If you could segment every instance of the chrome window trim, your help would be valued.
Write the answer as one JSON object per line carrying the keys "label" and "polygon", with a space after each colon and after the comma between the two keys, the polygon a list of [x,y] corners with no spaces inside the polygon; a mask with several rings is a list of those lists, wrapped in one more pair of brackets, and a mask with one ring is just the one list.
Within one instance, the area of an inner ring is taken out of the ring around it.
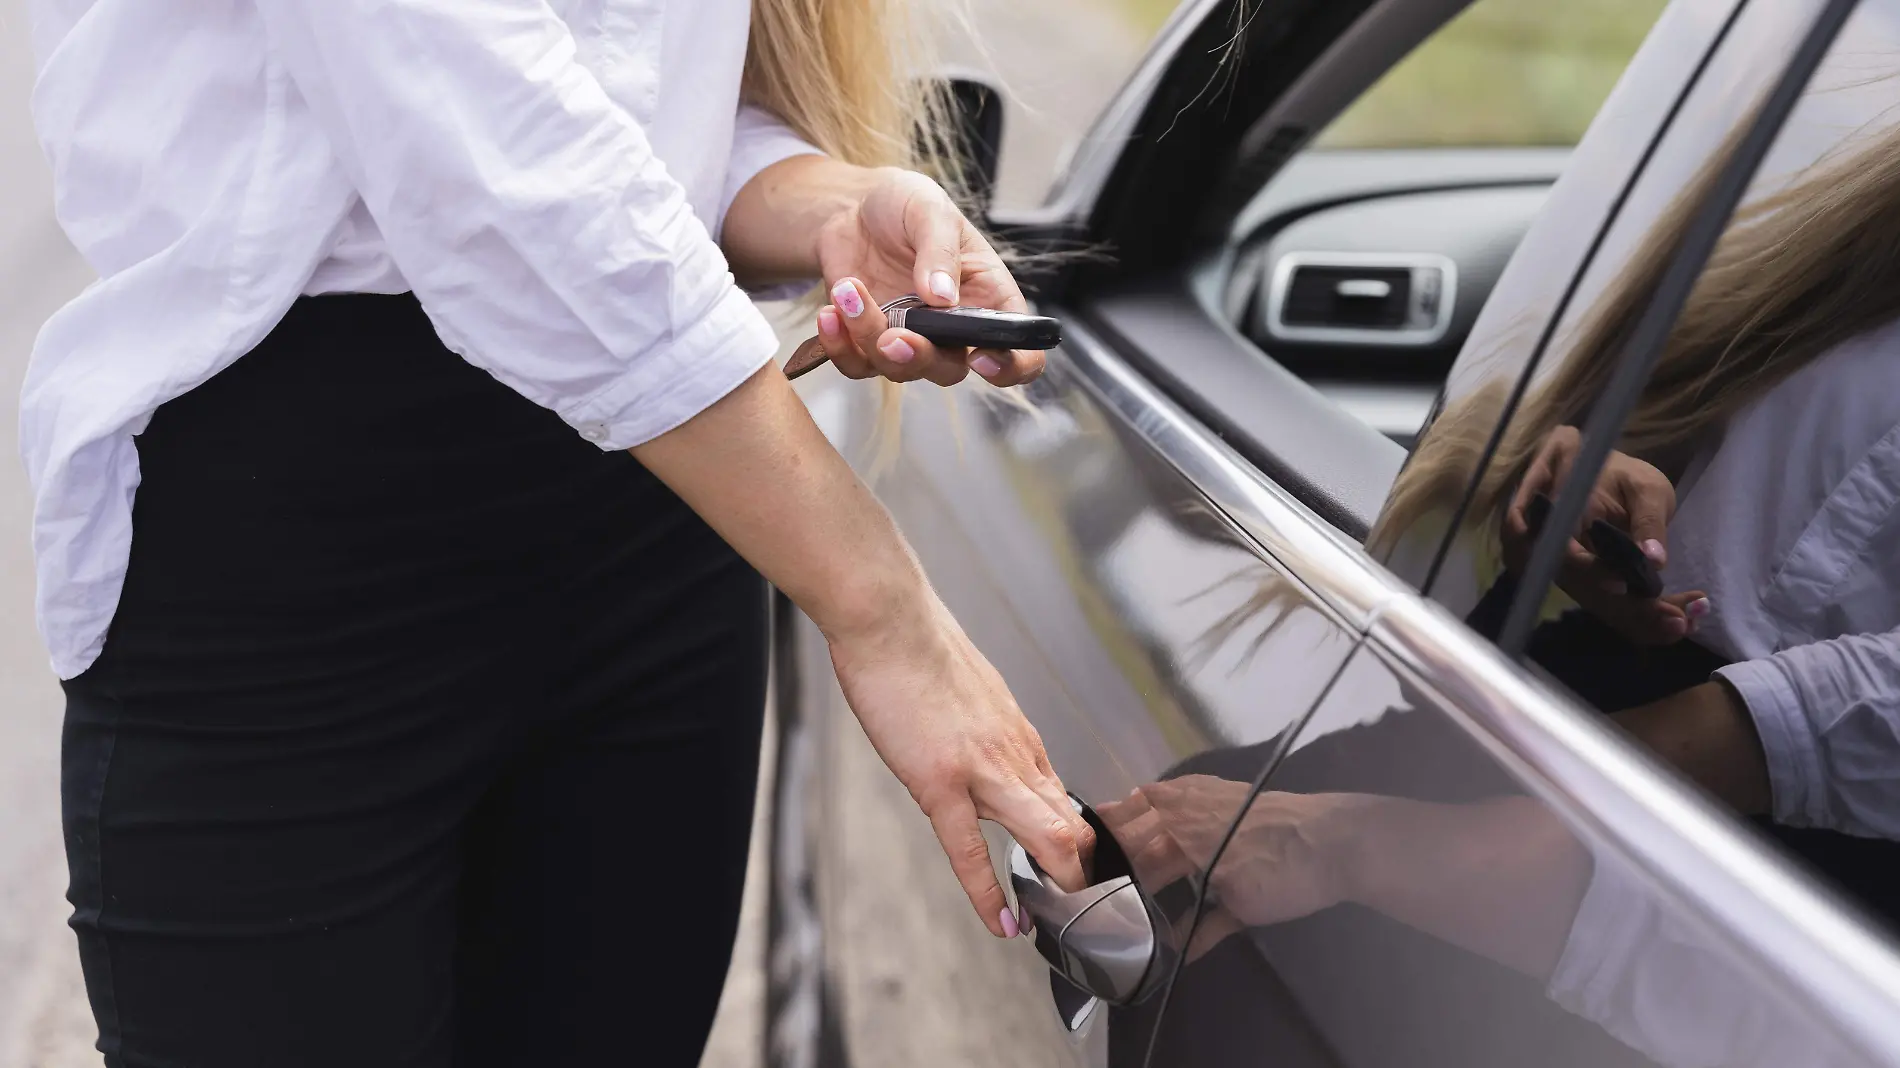
{"label": "chrome window trim", "polygon": [[1544,685],[1431,601],[1403,586],[1354,543],[1256,470],[1145,380],[1085,328],[1071,321],[1051,359],[1258,542],[1276,562],[1371,639],[1370,646],[1444,701],[1453,721],[1587,833],[1630,859],[1679,900],[1717,926],[1721,937],[1753,958],[1771,980],[1806,1004],[1821,1021],[1878,1061],[1900,1065],[1900,955],[1846,904],[1755,841],[1728,816],[1604,725],[1600,717]]}
{"label": "chrome window trim", "polygon": [[[1282,253],[1275,262],[1268,281],[1266,316],[1267,331],[1274,339],[1291,342],[1421,347],[1440,343],[1449,329],[1458,296],[1458,271],[1456,263],[1447,256],[1431,253],[1385,252],[1335,252],[1302,250]],[[1428,326],[1383,329],[1330,326],[1288,326],[1284,320],[1284,306],[1296,271],[1303,267],[1403,269],[1413,272],[1413,297],[1416,301],[1420,272],[1437,270],[1440,284],[1432,319]]]}
{"label": "chrome window trim", "polygon": [[1069,317],[1064,324],[1064,342],[1051,356],[1069,366],[1079,382],[1104,408],[1114,413],[1159,455],[1195,485],[1283,569],[1306,586],[1349,627],[1362,634],[1385,602],[1405,591],[1401,584],[1374,566],[1358,544],[1313,513],[1306,505],[1266,478],[1124,362],[1084,325]]}

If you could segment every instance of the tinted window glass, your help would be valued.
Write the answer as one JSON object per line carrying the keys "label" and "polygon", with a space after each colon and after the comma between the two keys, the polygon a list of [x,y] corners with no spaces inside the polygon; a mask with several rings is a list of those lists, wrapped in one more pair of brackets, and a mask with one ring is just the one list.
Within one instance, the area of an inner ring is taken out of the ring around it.
{"label": "tinted window glass", "polygon": [[[1545,353],[1546,334],[1563,344],[1612,279],[1632,265],[1639,242],[1709,160],[1788,58],[1798,34],[1813,15],[1814,3],[1744,6],[1736,0],[1686,0],[1669,8],[1579,147],[1491,293],[1444,385],[1441,409],[1402,472],[1369,543],[1395,573],[1418,586],[1426,582],[1451,518],[1462,504],[1518,380],[1529,372],[1544,377],[1563,360]],[[1486,517],[1468,521],[1428,593],[1461,615],[1471,610],[1496,577],[1495,551],[1486,547],[1496,532]],[[1732,15],[1724,46],[1701,73],[1687,58],[1707,54]],[[1663,136],[1679,97],[1682,107]]]}
{"label": "tinted window glass", "polygon": [[[1888,923],[1900,919],[1900,602],[1900,264],[1891,253],[1900,238],[1900,3],[1862,3],[1786,125],[1715,251],[1602,470],[1571,469],[1583,427],[1715,163],[1725,156],[1757,92],[1708,100],[1716,84],[1696,89],[1709,121],[1683,128],[1702,156],[1662,158],[1616,225],[1485,473],[1440,594],[1481,633],[1495,634],[1515,599],[1543,606],[1526,651],[1530,660],[1758,827],[1766,838]],[[1408,495],[1454,465],[1462,419],[1501,398],[1499,363],[1461,386],[1396,491],[1388,519],[1418,504]],[[1592,485],[1584,523],[1574,531],[1554,591],[1517,589],[1540,508],[1582,477]],[[1763,7],[1764,19],[1794,21],[1774,35],[1751,6],[1739,42],[1789,49],[1818,5]]]}

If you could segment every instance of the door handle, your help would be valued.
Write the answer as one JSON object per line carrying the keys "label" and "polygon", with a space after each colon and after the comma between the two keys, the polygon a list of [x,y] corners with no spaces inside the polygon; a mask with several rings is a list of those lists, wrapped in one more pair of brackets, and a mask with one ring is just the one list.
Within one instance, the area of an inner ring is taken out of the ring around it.
{"label": "door handle", "polygon": [[[1171,968],[1176,951],[1166,933],[1172,930],[1134,881],[1125,857],[1098,817],[1086,804],[1071,796],[1071,803],[1096,832],[1096,852],[1090,867],[1091,886],[1072,892],[1063,890],[1012,837],[1008,854],[1009,881],[1016,902],[1020,927],[1031,934],[1036,950],[1059,976],[1085,994],[1113,1005],[1127,1005],[1142,1000],[1161,985]],[[1065,1011],[1065,1017],[1079,1018],[1087,1014]]]}

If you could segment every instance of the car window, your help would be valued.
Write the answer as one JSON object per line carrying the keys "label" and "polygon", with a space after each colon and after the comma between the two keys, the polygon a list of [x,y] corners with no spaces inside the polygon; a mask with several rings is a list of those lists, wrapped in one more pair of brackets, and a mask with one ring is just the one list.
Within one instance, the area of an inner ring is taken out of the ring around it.
{"label": "car window", "polygon": [[[1696,208],[1824,5],[1684,5],[1723,45],[1652,154],[1641,136],[1620,173],[1600,170],[1642,126],[1630,115],[1579,150],[1621,194],[1572,201],[1592,230],[1568,272],[1590,263],[1574,303],[1521,304],[1453,389],[1406,474],[1447,474],[1451,504],[1475,468],[1435,468],[1447,455],[1483,457],[1497,408],[1473,424],[1459,418],[1517,380],[1544,333],[1529,311],[1560,317],[1553,343],[1503,434],[1504,475],[1485,478],[1508,502],[1544,447],[1616,442],[1608,465],[1551,463],[1551,495],[1585,489],[1609,533],[1579,532],[1597,559],[1571,561],[1557,590],[1514,588],[1525,540],[1496,500],[1473,509],[1460,554],[1492,557],[1462,631],[1410,600],[1390,606],[1221,844],[1160,1041],[1193,1051],[1167,1063],[1250,1064],[1292,1029],[1274,1006],[1293,1002],[1337,1064],[1843,1066],[1891,1061],[1891,972],[1900,899],[1900,481],[1900,109],[1900,1],[1864,2],[1828,50],[1709,259],[1629,420],[1568,435],[1611,405],[1610,371],[1629,364],[1636,322]],[[1593,730],[1520,691],[1470,640],[1522,605],[1544,608],[1527,659],[1621,730]],[[1200,807],[1234,808],[1235,783],[1188,774],[1153,791],[1159,836],[1191,837]],[[1618,532],[1656,535],[1663,598],[1640,595],[1645,572],[1612,568]],[[1631,757],[1708,795],[1642,788]],[[1656,67],[1695,67],[1676,47],[1650,53]],[[1853,990],[1870,993],[1883,1007],[1859,1015]],[[1659,121],[1675,110],[1666,97],[1650,101]]]}
{"label": "car window", "polygon": [[[1900,84],[1900,2],[1862,2],[1810,82],[1708,260],[1626,422],[1592,429],[1591,419],[1692,209],[1762,97],[1763,60],[1791,51],[1820,4],[1750,6],[1731,37],[1758,73],[1727,82],[1719,63],[1692,94],[1668,139],[1696,146],[1694,154],[1660,152],[1612,226],[1488,461],[1435,595],[1486,636],[1499,636],[1514,610],[1528,612],[1527,661],[1625,729],[1759,830],[1759,838],[1888,925],[1900,926],[1900,638],[1900,310]],[[1475,447],[1460,439],[1509,397],[1499,361],[1479,361],[1471,375],[1455,375],[1449,402],[1395,488],[1386,521],[1417,515],[1433,477],[1471,478],[1451,457]],[[1517,585],[1530,564],[1538,512],[1571,488],[1588,506],[1562,556],[1555,589]],[[1593,434],[1614,448],[1602,468],[1580,459]]]}
{"label": "car window", "polygon": [[[1661,0],[1584,0],[1559,5],[1536,0],[1478,0],[1400,58],[1290,159],[1241,212],[1233,231],[1239,248],[1225,309],[1256,345],[1358,419],[1410,448],[1453,362],[1518,242],[1540,214],[1573,146],[1603,107],[1618,78],[1665,6]],[[1395,26],[1406,19],[1386,8],[1374,11]]]}
{"label": "car window", "polygon": [[1666,4],[1666,0],[1607,0],[1555,4],[1545,0],[1478,0],[1400,62],[1320,134],[1315,148],[1381,148],[1451,146],[1570,146],[1579,140]]}
{"label": "car window", "polygon": [[941,11],[963,11],[949,30],[948,60],[987,73],[1001,83],[1006,104],[995,206],[1005,209],[1038,205],[1086,132],[1129,77],[1176,6],[1178,0],[1083,0],[1057,5],[1006,0],[971,0],[966,4],[941,5]]}

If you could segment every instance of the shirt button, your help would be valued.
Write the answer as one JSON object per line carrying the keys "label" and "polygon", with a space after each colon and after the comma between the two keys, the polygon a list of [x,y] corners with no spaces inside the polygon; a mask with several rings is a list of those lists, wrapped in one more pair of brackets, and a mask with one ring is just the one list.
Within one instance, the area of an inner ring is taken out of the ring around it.
{"label": "shirt button", "polygon": [[588,422],[580,425],[579,429],[582,437],[588,441],[597,442],[605,440],[608,432],[606,426],[599,422]]}

